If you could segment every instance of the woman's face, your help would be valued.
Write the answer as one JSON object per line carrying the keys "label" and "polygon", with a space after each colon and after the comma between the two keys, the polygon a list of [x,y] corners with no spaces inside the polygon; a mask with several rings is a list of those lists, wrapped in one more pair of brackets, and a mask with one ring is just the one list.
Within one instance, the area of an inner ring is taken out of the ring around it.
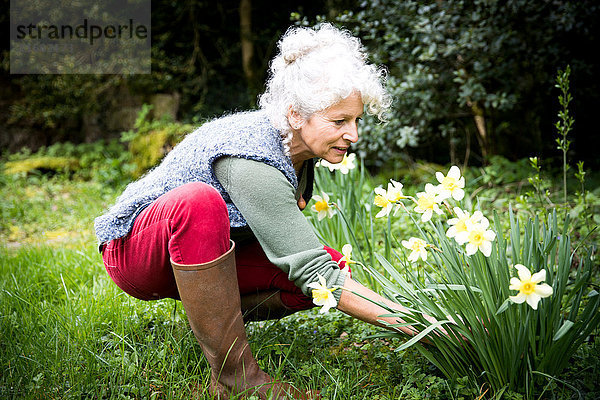
{"label": "woman's face", "polygon": [[[294,134],[290,150],[293,159],[304,160],[315,157],[322,158],[331,163],[337,163],[341,162],[351,143],[355,143],[358,139],[357,125],[363,113],[363,105],[360,93],[354,91],[351,95],[330,107],[313,115],[302,124],[299,128],[294,130]],[[295,122],[291,122],[293,128]]]}

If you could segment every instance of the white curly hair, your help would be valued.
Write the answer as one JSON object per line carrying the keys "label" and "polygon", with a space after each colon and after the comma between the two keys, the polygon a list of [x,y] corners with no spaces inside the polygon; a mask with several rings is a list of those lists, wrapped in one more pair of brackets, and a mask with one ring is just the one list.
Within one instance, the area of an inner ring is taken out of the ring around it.
{"label": "white curly hair", "polygon": [[359,39],[355,37],[347,30],[339,29],[328,23],[323,23],[313,28],[297,27],[290,27],[278,43],[279,52],[271,62],[268,79],[266,83],[266,90],[259,98],[259,107],[266,111],[272,124],[282,133],[284,145],[287,152],[292,136],[292,130],[287,118],[290,109],[296,112],[305,120],[309,119],[312,115],[333,105],[355,92],[359,92],[369,114],[376,115],[380,120],[384,120],[383,114],[391,106],[391,98],[385,89],[386,73],[385,69],[368,63],[366,52]]}

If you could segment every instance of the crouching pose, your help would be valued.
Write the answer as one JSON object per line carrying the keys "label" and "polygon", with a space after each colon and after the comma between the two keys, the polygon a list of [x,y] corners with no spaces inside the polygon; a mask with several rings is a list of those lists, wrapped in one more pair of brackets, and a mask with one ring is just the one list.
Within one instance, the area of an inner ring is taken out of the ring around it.
{"label": "crouching pose", "polygon": [[228,115],[206,123],[190,134],[167,155],[159,166],[129,185],[106,214],[95,219],[95,227],[106,269],[115,283],[128,294],[144,301],[169,297],[181,300],[194,333],[211,367],[210,393],[223,400],[240,393],[256,394],[261,398],[318,398],[318,393],[308,393],[273,379],[260,369],[251,352],[246,336],[244,320],[278,318],[312,307],[311,286],[323,276],[328,287],[340,286],[349,290],[334,290],[338,310],[374,325],[385,311],[357,293],[399,309],[403,307],[383,299],[351,278],[350,269],[342,262],[340,253],[321,244],[301,211],[312,196],[313,166],[316,158],[338,164],[358,137],[357,126],[364,111],[380,117],[390,104],[384,85],[385,75],[381,69],[368,63],[362,44],[349,33],[326,24],[318,28],[292,28],[280,39],[278,55],[272,60],[266,90],[261,96],[259,110]]}

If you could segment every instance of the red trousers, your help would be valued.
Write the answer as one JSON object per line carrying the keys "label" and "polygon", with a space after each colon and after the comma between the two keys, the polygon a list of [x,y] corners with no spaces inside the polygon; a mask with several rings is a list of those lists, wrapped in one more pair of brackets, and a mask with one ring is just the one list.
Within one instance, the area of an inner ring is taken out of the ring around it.
{"label": "red trousers", "polygon": [[[106,269],[113,281],[125,292],[144,301],[169,297],[179,299],[177,288],[170,261],[187,265],[202,264],[215,259],[230,249],[230,228],[227,208],[220,194],[209,185],[195,181],[179,187],[161,196],[138,215],[128,236],[110,241],[103,249],[103,258]],[[300,291],[281,269],[271,263],[256,240],[236,246],[236,257],[237,277],[241,295],[267,290],[280,289],[283,303],[292,310],[301,310],[313,307],[312,300]],[[325,247],[336,263],[343,256],[335,250]],[[342,261],[341,268],[346,267]]]}

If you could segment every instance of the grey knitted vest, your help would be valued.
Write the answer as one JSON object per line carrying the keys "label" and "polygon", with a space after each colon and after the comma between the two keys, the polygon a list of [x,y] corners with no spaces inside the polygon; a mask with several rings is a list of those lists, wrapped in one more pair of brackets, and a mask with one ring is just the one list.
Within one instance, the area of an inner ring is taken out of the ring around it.
{"label": "grey knitted vest", "polygon": [[[212,166],[215,160],[224,156],[240,157],[262,162],[276,168],[282,172],[296,190],[299,185],[290,157],[285,154],[280,132],[273,127],[263,111],[253,111],[230,115],[206,123],[185,137],[163,160],[159,165],[140,179],[128,185],[124,191],[107,213],[95,219],[95,230],[98,240],[102,243],[127,235],[131,229],[138,214],[160,196],[175,188],[190,182],[200,181],[209,184],[219,191],[227,205],[231,227],[241,227],[247,225],[245,220],[215,176]],[[307,188],[303,196],[308,201],[312,195],[313,177],[312,160],[310,160]]]}

